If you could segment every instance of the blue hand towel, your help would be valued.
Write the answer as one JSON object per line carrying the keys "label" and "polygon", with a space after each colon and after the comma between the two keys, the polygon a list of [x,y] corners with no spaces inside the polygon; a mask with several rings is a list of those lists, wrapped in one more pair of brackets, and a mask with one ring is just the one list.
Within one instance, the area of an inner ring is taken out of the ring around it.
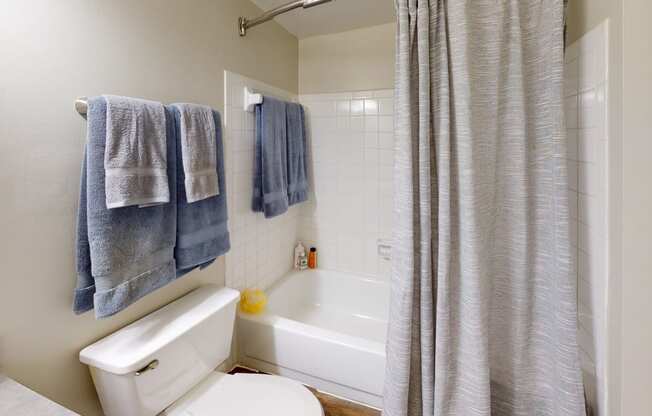
{"label": "blue hand towel", "polygon": [[306,201],[308,197],[307,156],[307,143],[305,131],[305,124],[304,109],[300,104],[294,103],[287,103],[287,166],[288,188],[288,201],[290,206],[296,204]]}
{"label": "blue hand towel", "polygon": [[271,218],[285,213],[289,207],[287,184],[287,127],[286,112],[287,106],[285,102],[269,97],[264,97],[263,103],[256,106],[255,112],[256,130],[253,194],[252,209],[257,212],[264,212],[265,218]]}
{"label": "blue hand towel", "polygon": [[[186,181],[183,166],[182,145],[179,139],[176,145],[177,181],[176,185],[177,199],[177,238],[175,252],[177,267],[177,275],[181,276],[198,267],[203,268],[211,264],[215,258],[224,254],[230,249],[230,237],[227,225],[228,219],[226,197],[226,187],[220,114],[212,110],[215,132],[215,144],[218,186],[220,194],[194,202],[188,202],[185,185]],[[174,114],[178,137],[181,126],[181,113],[177,107],[167,106]]]}
{"label": "blue hand towel", "polygon": [[104,160],[106,143],[106,101],[101,97],[93,97],[88,102],[88,134],[82,174],[77,234],[77,269],[78,279],[73,308],[75,313],[82,313],[94,308],[96,317],[101,318],[115,314],[149,293],[163,286],[177,278],[174,251],[176,236],[177,207],[176,202],[176,163],[174,115],[166,109],[167,161],[167,174],[170,193],[170,203],[146,208],[136,206],[108,209],[106,204]]}

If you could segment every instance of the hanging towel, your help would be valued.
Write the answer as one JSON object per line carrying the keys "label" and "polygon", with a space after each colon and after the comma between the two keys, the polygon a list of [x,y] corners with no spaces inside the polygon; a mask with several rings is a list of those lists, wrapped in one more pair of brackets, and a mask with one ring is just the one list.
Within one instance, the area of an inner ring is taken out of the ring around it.
{"label": "hanging towel", "polygon": [[287,170],[287,145],[286,110],[287,106],[285,102],[269,97],[264,97],[263,103],[256,106],[255,111],[256,131],[255,144],[254,179],[253,190],[252,209],[257,212],[263,212],[266,218],[271,218],[285,213],[288,209]]}
{"label": "hanging towel", "polygon": [[174,256],[177,214],[176,195],[176,163],[174,114],[166,112],[166,135],[170,137],[166,142],[166,150],[168,187],[171,192],[171,203],[141,209],[135,206],[109,210],[106,204],[104,158],[106,148],[107,104],[103,97],[89,98],[87,115],[88,129],[86,149],[82,171],[76,247],[78,276],[73,308],[75,313],[82,313],[94,308],[96,317],[101,318],[113,315],[147,294],[177,278]]}
{"label": "hanging towel", "polygon": [[[214,146],[212,150],[216,166],[215,170],[219,188],[220,194],[192,203],[188,202],[186,186],[187,181],[185,175],[182,158],[183,148],[181,140],[177,141],[176,149],[177,155],[177,225],[175,256],[177,267],[177,275],[181,276],[198,267],[205,268],[213,262],[215,258],[224,254],[230,249],[230,238],[227,223],[226,189],[220,114],[215,111],[211,110],[211,118],[215,127],[213,140]],[[177,131],[181,128],[182,111],[176,106],[170,106],[175,118]]]}
{"label": "hanging towel", "polygon": [[216,168],[216,127],[213,117],[213,111],[210,107],[195,104],[179,103],[173,105],[179,113],[178,137],[181,147],[181,157],[185,179],[184,183],[187,203],[191,203],[205,199],[219,194],[218,174]]}
{"label": "hanging towel", "polygon": [[288,199],[289,205],[297,204],[308,200],[307,154],[307,146],[304,111],[303,107],[297,103],[287,103],[287,159]]}
{"label": "hanging towel", "polygon": [[163,105],[157,102],[125,97],[106,95],[106,149],[104,155],[104,165],[106,180],[106,204],[109,209],[137,205],[143,207],[167,203],[171,200],[168,185],[166,151],[166,119]]}

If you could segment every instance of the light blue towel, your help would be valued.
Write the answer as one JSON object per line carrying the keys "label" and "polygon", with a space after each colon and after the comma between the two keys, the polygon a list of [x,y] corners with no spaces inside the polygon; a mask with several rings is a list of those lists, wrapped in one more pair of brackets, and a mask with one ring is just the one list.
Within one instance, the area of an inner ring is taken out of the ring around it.
{"label": "light blue towel", "polygon": [[209,106],[185,103],[171,104],[179,113],[177,137],[181,147],[181,153],[177,155],[182,162],[183,171],[185,178],[185,189],[187,201],[191,203],[220,194],[216,165],[216,151],[215,146],[216,128],[214,124],[213,110]]}
{"label": "light blue towel", "polygon": [[289,205],[287,184],[287,127],[286,112],[287,106],[285,102],[269,97],[264,97],[263,103],[256,106],[255,112],[256,130],[253,194],[252,203],[252,209],[257,212],[263,212],[266,218],[270,218],[286,213]]}
{"label": "light blue towel", "polygon": [[303,107],[297,103],[287,103],[287,153],[288,201],[290,206],[306,201],[308,197],[309,190],[307,172],[307,146],[304,111]]}
{"label": "light blue towel", "polygon": [[106,203],[104,162],[106,139],[106,101],[101,97],[93,97],[88,101],[88,134],[82,174],[76,248],[78,281],[74,296],[74,313],[82,313],[94,308],[96,317],[101,318],[115,314],[149,293],[176,279],[177,275],[174,253],[177,217],[176,190],[176,163],[174,115],[166,108],[167,160],[167,174],[170,193],[170,203],[146,208],[136,206],[108,209]]}
{"label": "light blue towel", "polygon": [[111,209],[136,205],[144,207],[170,203],[167,172],[166,147],[166,118],[163,104],[154,101],[110,95],[104,95],[107,107],[106,141],[104,158],[106,195],[107,206]]}
{"label": "light blue towel", "polygon": [[[226,253],[230,248],[230,237],[227,225],[228,216],[227,209],[223,146],[220,115],[216,111],[212,111],[215,130],[215,143],[217,176],[220,193],[215,196],[189,203],[185,186],[186,180],[183,167],[182,150],[181,140],[177,140],[176,148],[177,178],[176,184],[177,206],[177,238],[175,252],[178,276],[182,276],[197,267],[204,268],[211,264],[217,257]],[[181,114],[178,108],[171,106],[166,107],[174,113],[176,128],[178,138],[181,125]]]}

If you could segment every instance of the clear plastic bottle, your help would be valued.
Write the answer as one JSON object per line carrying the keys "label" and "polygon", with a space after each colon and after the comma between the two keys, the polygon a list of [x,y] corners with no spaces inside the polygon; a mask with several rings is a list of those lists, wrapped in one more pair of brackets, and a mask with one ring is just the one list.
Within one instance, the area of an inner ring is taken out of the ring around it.
{"label": "clear plastic bottle", "polygon": [[294,268],[298,270],[301,269],[301,258],[306,256],[305,249],[301,242],[299,242],[295,248],[294,251]]}
{"label": "clear plastic bottle", "polygon": [[299,270],[306,270],[308,267],[308,258],[304,251],[304,253],[300,256],[299,261]]}

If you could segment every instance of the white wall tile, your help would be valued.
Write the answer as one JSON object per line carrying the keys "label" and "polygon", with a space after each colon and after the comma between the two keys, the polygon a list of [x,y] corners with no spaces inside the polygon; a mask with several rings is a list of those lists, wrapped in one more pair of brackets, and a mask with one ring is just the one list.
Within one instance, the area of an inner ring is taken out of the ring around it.
{"label": "white wall tile", "polygon": [[[225,70],[225,98],[224,135],[226,139],[225,158],[227,169],[227,198],[232,248],[226,256],[226,285],[240,290],[248,287],[267,288],[291,269],[292,265],[291,254],[296,243],[300,218],[298,207],[292,207],[286,215],[269,220],[263,219],[262,214],[251,212],[251,199],[253,191],[253,168],[254,120],[253,114],[243,111],[243,92],[245,85],[264,94],[292,101],[298,98],[290,93]],[[322,130],[328,132],[334,128],[338,108],[335,100],[313,100],[306,107],[308,113],[317,111],[321,116]],[[324,135],[324,142],[329,136]]]}
{"label": "white wall tile", "polygon": [[606,376],[604,372],[605,362],[606,328],[607,248],[606,217],[607,213],[606,194],[606,152],[608,140],[606,127],[607,111],[607,35],[606,24],[602,24],[567,48],[565,60],[565,104],[568,144],[569,199],[571,222],[571,243],[576,254],[574,270],[578,281],[578,293],[579,309],[578,318],[579,330],[578,335],[585,386],[589,403],[597,416],[604,416]]}
{"label": "white wall tile", "polygon": [[379,105],[377,100],[373,99],[368,99],[364,100],[364,111],[365,115],[378,115]]}
{"label": "white wall tile", "polygon": [[365,130],[365,118],[362,116],[352,116],[350,120],[350,131],[353,132],[359,133],[360,132],[364,132]]}
{"label": "white wall tile", "polygon": [[577,95],[579,87],[579,59],[575,59],[565,64],[565,74],[564,91],[566,97],[571,96]]}
{"label": "white wall tile", "polygon": [[378,132],[379,126],[379,117],[374,115],[375,116],[371,116],[367,115],[364,122],[365,124],[365,132]]}
{"label": "white wall tile", "polygon": [[[312,139],[313,173],[316,192],[310,206],[302,210],[299,234],[307,245],[315,245],[318,249],[320,267],[384,278],[389,273],[389,266],[377,257],[377,241],[380,236],[391,237],[392,207],[392,173],[394,138],[393,131],[393,90],[379,90],[346,93],[336,98],[327,93],[299,97],[302,103],[322,103],[318,105],[309,104],[311,109],[308,122]],[[330,134],[325,123],[320,122],[331,109],[328,101],[332,101],[338,118],[336,132]],[[325,143],[335,143],[329,148]]]}
{"label": "white wall tile", "polygon": [[578,160],[578,129],[567,129],[567,158],[573,160]]}
{"label": "white wall tile", "polygon": [[392,116],[380,116],[378,122],[378,130],[381,132],[385,132],[389,133],[393,132],[393,122],[394,120]]}
{"label": "white wall tile", "polygon": [[379,114],[382,115],[388,115],[393,116],[394,114],[394,102],[393,98],[382,98],[378,100],[379,106]]}
{"label": "white wall tile", "polygon": [[574,129],[578,127],[578,98],[577,94],[569,97],[565,99],[566,127],[570,129]]}
{"label": "white wall tile", "polygon": [[364,100],[353,100],[351,101],[350,102],[350,112],[352,116],[360,116],[364,114]]}
{"label": "white wall tile", "polygon": [[337,111],[336,112],[338,116],[342,116],[347,117],[350,115],[351,109],[351,101],[349,100],[338,100],[336,103],[336,107]]}

